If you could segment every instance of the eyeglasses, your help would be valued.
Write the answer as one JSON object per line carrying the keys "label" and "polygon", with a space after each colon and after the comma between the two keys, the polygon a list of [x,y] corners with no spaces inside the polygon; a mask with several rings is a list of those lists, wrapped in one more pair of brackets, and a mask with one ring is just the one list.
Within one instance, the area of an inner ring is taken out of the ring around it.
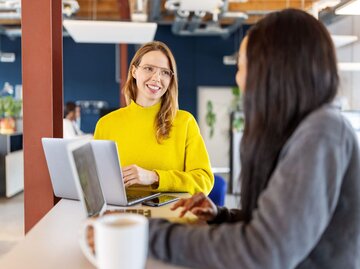
{"label": "eyeglasses", "polygon": [[173,73],[170,69],[162,68],[150,65],[145,65],[141,66],[136,66],[140,68],[145,74],[152,75],[160,70],[160,77],[165,80],[168,80],[172,78],[173,74]]}

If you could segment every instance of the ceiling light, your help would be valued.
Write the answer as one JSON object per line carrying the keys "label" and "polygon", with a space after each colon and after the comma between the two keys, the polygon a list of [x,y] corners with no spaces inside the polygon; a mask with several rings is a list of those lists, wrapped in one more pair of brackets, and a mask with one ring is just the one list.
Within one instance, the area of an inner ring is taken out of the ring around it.
{"label": "ceiling light", "polygon": [[336,15],[360,15],[360,0],[351,0],[337,8],[335,12]]}
{"label": "ceiling light", "polygon": [[357,41],[358,39],[358,37],[353,35],[331,35],[333,41],[336,48],[339,48],[347,45]]}
{"label": "ceiling light", "polygon": [[157,27],[157,23],[134,22],[112,21],[77,20],[64,20],[63,24],[66,30],[73,39],[78,43],[102,43],[125,44],[142,44],[148,42],[153,41]]}

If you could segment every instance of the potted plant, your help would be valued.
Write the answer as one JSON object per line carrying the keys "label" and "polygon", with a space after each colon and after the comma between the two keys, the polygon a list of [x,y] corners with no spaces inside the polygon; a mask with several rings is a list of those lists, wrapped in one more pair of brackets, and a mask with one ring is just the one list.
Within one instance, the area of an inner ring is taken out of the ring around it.
{"label": "potted plant", "polygon": [[16,131],[16,119],[20,117],[20,115],[22,107],[22,102],[23,101],[14,99],[12,96],[3,96],[5,97],[0,97],[0,133],[5,134],[10,134]]}
{"label": "potted plant", "polygon": [[237,87],[233,87],[232,90],[233,98],[231,106],[231,111],[232,127],[233,131],[240,132],[242,132],[244,128],[244,122],[245,124],[242,106],[242,95],[240,89]]}

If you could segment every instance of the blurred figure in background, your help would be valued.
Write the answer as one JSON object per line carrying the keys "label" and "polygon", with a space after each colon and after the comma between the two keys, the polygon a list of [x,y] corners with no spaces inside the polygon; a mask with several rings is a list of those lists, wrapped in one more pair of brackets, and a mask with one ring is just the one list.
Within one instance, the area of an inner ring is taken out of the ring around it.
{"label": "blurred figure in background", "polygon": [[64,109],[63,130],[63,138],[74,138],[79,137],[77,138],[82,138],[86,137],[90,138],[93,136],[90,134],[86,134],[80,130],[80,124],[81,110],[80,106],[77,106],[74,101],[73,103],[72,101],[66,103]]}

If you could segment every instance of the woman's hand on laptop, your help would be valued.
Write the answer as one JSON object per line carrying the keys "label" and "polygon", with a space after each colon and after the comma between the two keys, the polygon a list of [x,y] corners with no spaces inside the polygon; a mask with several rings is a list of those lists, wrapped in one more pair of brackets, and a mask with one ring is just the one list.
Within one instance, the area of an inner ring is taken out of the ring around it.
{"label": "woman's hand on laptop", "polygon": [[186,213],[188,211],[189,211],[195,215],[200,219],[206,221],[211,221],[217,216],[218,212],[216,205],[203,193],[198,193],[187,199],[181,199],[173,205],[171,209],[175,210],[180,207],[184,208],[181,210],[179,217],[183,217]]}
{"label": "woman's hand on laptop", "polygon": [[125,184],[125,188],[135,184],[146,185],[150,185],[158,183],[159,179],[159,178],[156,172],[144,169],[136,165],[128,165],[130,166],[123,167],[122,171],[123,175],[123,179]]}

